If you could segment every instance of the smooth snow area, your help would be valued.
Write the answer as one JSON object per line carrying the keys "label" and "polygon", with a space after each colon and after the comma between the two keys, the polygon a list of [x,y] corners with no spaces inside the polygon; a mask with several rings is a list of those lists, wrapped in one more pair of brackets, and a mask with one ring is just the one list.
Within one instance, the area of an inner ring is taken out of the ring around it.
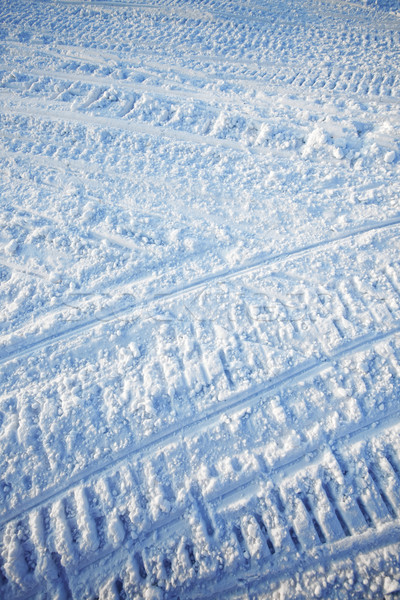
{"label": "smooth snow area", "polygon": [[189,600],[400,599],[400,1],[391,0],[1,0],[0,15],[0,600]]}

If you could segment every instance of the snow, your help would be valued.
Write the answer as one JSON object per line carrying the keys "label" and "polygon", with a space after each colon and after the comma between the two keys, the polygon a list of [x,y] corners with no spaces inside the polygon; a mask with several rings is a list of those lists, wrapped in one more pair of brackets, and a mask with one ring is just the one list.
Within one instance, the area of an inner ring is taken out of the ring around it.
{"label": "snow", "polygon": [[0,599],[121,600],[351,598],[395,598],[400,592],[400,483],[400,205],[399,0],[147,0],[4,0],[0,7],[0,535]]}

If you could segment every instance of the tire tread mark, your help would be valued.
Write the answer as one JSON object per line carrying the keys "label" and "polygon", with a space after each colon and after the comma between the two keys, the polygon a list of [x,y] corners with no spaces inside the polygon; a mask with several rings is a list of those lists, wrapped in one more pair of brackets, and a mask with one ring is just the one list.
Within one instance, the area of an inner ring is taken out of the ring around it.
{"label": "tire tread mark", "polygon": [[311,519],[314,528],[316,532],[321,544],[325,544],[327,540],[326,539],[325,535],[322,530],[321,526],[317,520],[315,516],[309,500],[305,494],[301,492],[300,498],[305,508]]}
{"label": "tire tread mark", "polygon": [[396,512],[389,499],[382,487],[380,483],[377,475],[373,467],[370,463],[368,466],[368,472],[386,508],[388,513],[392,519],[396,519],[397,515]]}
{"label": "tire tread mark", "polygon": [[63,565],[61,556],[58,552],[54,551],[51,553],[51,557],[57,569],[59,578],[60,578],[62,586],[65,596],[68,600],[72,600],[73,596],[70,588],[66,570]]}
{"label": "tire tread mark", "polygon": [[230,369],[229,370],[227,359],[225,353],[223,349],[218,350],[218,355],[222,366],[223,372],[225,376],[228,383],[230,389],[234,389],[235,386],[234,383]]}
{"label": "tire tread mark", "polygon": [[[400,526],[391,524],[385,526],[383,530],[378,532],[369,530],[358,535],[347,538],[339,544],[327,545],[323,555],[333,565],[337,562],[346,559],[356,551],[359,555],[367,554],[374,550],[387,547],[393,544],[398,544],[400,537]],[[299,573],[319,566],[321,561],[320,553],[309,553],[293,557],[290,563],[291,567],[289,576],[287,564],[276,563],[276,568],[272,569],[269,564],[267,570],[260,574],[259,570],[254,571],[254,579],[248,579],[246,590],[250,597],[257,597],[261,584],[274,582],[279,583],[287,580],[292,573]],[[205,595],[203,590],[196,592],[192,589],[191,600],[216,600],[223,598],[235,597],[237,590],[237,581],[233,586],[231,580],[218,586],[214,593]]]}
{"label": "tire tread mark", "polygon": [[212,521],[207,509],[206,504],[203,499],[201,493],[200,489],[198,485],[194,484],[191,489],[191,493],[197,505],[200,515],[204,522],[208,536],[212,537],[215,533],[215,529],[212,523]]}
{"label": "tire tread mark", "polygon": [[106,518],[100,508],[100,501],[94,490],[89,486],[85,486],[84,492],[87,498],[90,514],[91,519],[93,520],[98,541],[98,550],[102,550],[105,546],[107,537],[106,532]]}
{"label": "tire tread mark", "polygon": [[185,545],[185,550],[186,552],[191,565],[195,570],[196,571],[198,571],[199,566],[195,556],[194,551],[195,551],[193,543],[191,541],[187,541]]}
{"label": "tire tread mark", "polygon": [[[275,486],[273,490],[273,502],[276,506],[276,507],[282,515],[285,515],[286,509],[285,505],[284,505],[279,492],[279,489]],[[290,527],[285,516],[286,527],[289,527],[289,534],[294,546],[296,550],[301,551],[301,545],[296,533],[293,527]],[[313,513],[308,499],[303,494],[304,498],[300,498],[310,516],[314,514]],[[186,551],[190,560],[191,564],[195,567],[195,571],[198,572],[199,566],[200,565],[196,564],[196,559],[191,558],[190,549],[190,543],[188,549],[186,546]],[[335,507],[336,503],[333,496],[332,492],[328,490],[328,486],[323,486],[327,493],[330,498],[332,506]],[[362,510],[363,515],[368,523],[368,514],[363,507],[361,501],[359,505]],[[154,531],[160,527],[156,527],[146,533],[146,538],[152,536]],[[256,514],[256,519],[262,531],[265,534],[264,528],[266,530],[265,526],[262,525]],[[239,543],[239,545],[241,541],[241,534],[234,531]],[[99,558],[99,557],[90,563],[91,565],[107,555],[104,555]],[[142,535],[140,538],[140,544],[144,544],[144,538]],[[347,470],[342,462],[342,468],[343,472],[347,472]],[[269,549],[272,555],[274,553],[271,549],[271,546],[268,544]],[[321,538],[321,534],[317,534],[320,539],[321,543],[324,543]],[[307,469],[307,464],[304,464],[302,468]],[[350,537],[343,528],[346,537]],[[251,568],[250,562],[247,568]],[[84,568],[90,565],[88,564],[83,566]],[[223,499],[223,494],[219,496]],[[179,518],[175,516],[175,521]],[[347,440],[347,436],[343,436]],[[314,521],[313,523],[317,531]],[[146,578],[141,576],[143,580]],[[319,477],[317,474],[315,477]],[[193,552],[193,545],[192,547],[191,547]],[[213,499],[213,504],[215,501]],[[194,551],[193,556],[194,558]]]}
{"label": "tire tread mark", "polygon": [[364,519],[366,524],[367,524],[368,528],[370,528],[374,527],[374,523],[369,513],[366,508],[364,503],[361,498],[358,495],[356,498],[356,502]]}
{"label": "tire tread mark", "polygon": [[272,555],[276,553],[275,548],[273,543],[268,533],[267,527],[266,526],[263,520],[261,515],[259,513],[255,513],[254,516],[265,539],[270,553]]}
{"label": "tire tread mark", "polygon": [[271,493],[271,497],[272,497],[279,512],[284,520],[286,526],[288,530],[289,535],[294,547],[297,552],[302,552],[302,547],[298,537],[294,529],[294,527],[289,524],[286,517],[286,508],[281,496],[279,489],[275,486]]}
{"label": "tire tread mark", "polygon": [[328,481],[322,482],[322,486],[324,490],[328,500],[332,507],[334,511],[335,515],[344,534],[347,537],[351,536],[351,533],[349,527],[346,522],[341,512],[338,507],[334,496]]}
{"label": "tire tread mark", "polygon": [[400,321],[394,328],[388,331],[377,334],[367,334],[342,345],[336,349],[329,359],[323,360],[308,360],[290,369],[275,377],[272,381],[254,386],[252,390],[234,394],[221,404],[216,407],[211,407],[196,418],[164,430],[159,434],[139,445],[128,446],[111,457],[87,468],[78,473],[67,482],[50,488],[39,497],[33,498],[21,504],[17,508],[10,511],[0,519],[0,526],[12,520],[25,511],[36,507],[75,486],[78,482],[85,481],[96,474],[116,465],[128,456],[146,452],[151,448],[164,443],[179,432],[187,432],[193,429],[197,429],[200,425],[218,417],[228,410],[235,410],[240,406],[247,405],[251,406],[258,400],[261,395],[277,390],[293,382],[311,377],[320,371],[334,365],[337,360],[348,355],[370,347],[374,344],[397,335],[400,331]]}
{"label": "tire tread mark", "polygon": [[397,461],[394,457],[394,453],[392,449],[388,447],[385,452],[385,456],[393,471],[398,481],[400,482],[400,467]]}
{"label": "tire tread mark", "polygon": [[242,555],[242,559],[244,563],[246,569],[250,568],[251,562],[250,554],[246,546],[245,540],[241,529],[240,525],[235,524],[233,527],[233,532],[236,538]]}
{"label": "tire tread mark", "polygon": [[18,522],[16,526],[16,530],[19,538],[21,547],[23,554],[24,559],[28,569],[28,573],[31,574],[35,571],[37,564],[37,560],[36,549],[34,544],[31,539],[31,532],[27,518]]}
{"label": "tire tread mark", "polygon": [[139,572],[140,577],[144,580],[147,578],[147,573],[142,555],[140,552],[136,552],[135,555],[135,560],[137,564]]}

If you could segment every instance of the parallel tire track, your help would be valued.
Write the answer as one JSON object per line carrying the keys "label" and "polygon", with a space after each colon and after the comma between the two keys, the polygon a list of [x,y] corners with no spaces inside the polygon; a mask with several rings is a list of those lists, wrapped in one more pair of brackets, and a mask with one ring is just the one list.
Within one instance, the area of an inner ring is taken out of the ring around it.
{"label": "parallel tire track", "polygon": [[[253,573],[258,575],[257,582],[261,583],[260,573],[266,572],[272,580],[282,579],[284,572],[280,565],[284,555],[294,555],[293,571],[315,563],[315,551],[318,547],[318,561],[323,556],[334,562],[347,557],[353,547],[359,552],[370,544],[372,534],[381,548],[398,541],[399,517],[391,502],[393,487],[384,483],[382,467],[391,472],[391,477],[399,479],[398,458],[393,458],[393,448],[388,447],[386,431],[396,427],[393,415],[386,415],[350,432],[345,430],[329,443],[336,451],[332,454],[329,446],[317,448],[310,461],[298,458],[291,465],[284,463],[264,474],[256,474],[246,480],[242,478],[233,486],[225,485],[215,493],[203,496],[197,486],[193,488],[191,511],[205,525],[207,532],[206,538],[197,538],[188,523],[182,509],[174,508],[170,515],[158,518],[138,536],[131,531],[133,514],[120,505],[119,528],[123,528],[116,543],[107,542],[107,546],[86,557],[81,556],[78,579],[87,577],[86,572],[93,564],[105,561],[118,564],[134,553],[141,570],[141,585],[145,583],[153,568],[148,560],[150,547],[155,544],[154,550],[167,567],[164,579],[170,578],[176,568],[172,555],[166,558],[162,534],[159,548],[154,541],[154,533],[168,532],[178,540],[182,534],[192,540],[185,544],[193,565],[197,567],[189,579],[193,583],[202,585],[201,562],[209,552],[215,558],[215,553],[224,555],[223,541],[231,528],[239,542],[239,549],[248,557],[239,569],[245,581],[251,582]],[[51,499],[52,504],[45,509],[51,520],[50,527],[55,527],[66,540],[46,541],[46,549],[35,544],[44,544],[36,538],[32,546],[31,535],[41,535],[38,520],[44,518],[44,510],[30,512],[31,534],[27,534],[22,543],[26,561],[35,560],[44,551],[50,553],[63,572],[62,580],[71,598],[75,598],[74,585],[77,574],[72,562],[84,538],[90,539],[95,551],[101,519],[105,525],[110,517],[106,513],[106,497],[112,491],[116,499],[121,492],[115,473],[101,472],[99,482],[87,482],[59,500]],[[377,500],[381,497],[380,517],[371,517],[375,510],[370,497],[349,474],[347,465],[352,459],[352,447],[357,448],[357,436],[368,426],[367,439],[379,438],[382,449],[373,453],[367,460],[363,455],[357,462],[368,466]],[[269,523],[274,513],[278,514],[287,533],[287,542],[279,541]],[[215,593],[229,593],[232,571],[228,565]],[[76,501],[87,508],[85,516],[76,532]],[[246,516],[237,517],[236,498],[247,498]],[[342,493],[346,493],[347,480],[352,486],[352,504],[342,505]],[[325,498],[319,497],[315,506],[311,490],[322,485]],[[122,480],[128,487],[133,484],[132,473],[126,466]],[[307,520],[317,534],[308,546]],[[177,573],[180,587],[186,588],[188,573]],[[8,526],[8,535],[14,536],[19,526],[16,515],[14,523]],[[8,590],[7,575],[12,576],[6,566],[0,589]],[[333,464],[339,465],[345,483],[338,483],[339,479]],[[29,597],[35,593],[35,589],[23,596],[11,593],[10,598]],[[345,451],[347,459],[337,458],[338,453]],[[98,483],[104,481],[100,500]],[[188,597],[198,598],[193,588]],[[321,513],[318,505],[322,500],[325,504]],[[298,485],[305,491],[298,497]],[[303,517],[296,511],[303,505]],[[273,487],[263,488],[267,482],[272,482]],[[197,558],[201,543],[202,558]],[[247,528],[252,519],[254,524],[251,530]],[[134,495],[140,503],[137,488]],[[379,538],[375,530],[379,526]],[[387,492],[382,492],[384,484]]]}
{"label": "parallel tire track", "polygon": [[[156,279],[140,284],[139,294],[127,299],[123,268],[113,283],[120,300],[96,302],[104,308],[96,313],[84,302],[82,319],[58,329],[35,322],[36,338],[23,325],[0,350],[0,364],[7,392],[0,400],[0,435],[6,449],[0,477],[0,596],[12,600],[47,597],[126,600],[133,597],[206,599],[267,595],[282,581],[294,597],[300,584],[310,594],[336,597],[337,588],[313,589],[308,573],[320,566],[334,574],[336,565],[363,557],[368,568],[355,577],[359,592],[368,591],[375,572],[373,549],[385,549],[385,566],[397,578],[400,531],[400,414],[398,406],[400,366],[400,265],[390,251],[397,243],[400,215],[384,220],[370,220],[327,237],[270,254],[264,251],[238,266],[208,272],[184,263],[181,274],[207,272],[174,286],[178,273],[161,260]],[[64,209],[58,175],[31,170],[32,184],[19,182],[22,154],[41,156],[36,161],[46,168],[46,154],[62,159],[51,164],[70,177],[68,157],[95,179],[106,158],[111,130],[116,139],[106,192],[117,196],[123,185],[116,179],[134,165],[122,155],[135,143],[137,172],[156,178],[176,156],[194,148],[203,161],[198,173],[206,173],[209,154],[215,154],[216,173],[193,204],[199,215],[203,198],[225,186],[223,160],[245,163],[246,183],[257,166],[257,199],[281,189],[282,180],[262,176],[278,160],[283,171],[292,159],[318,177],[327,201],[312,210],[324,217],[338,207],[340,147],[349,146],[343,174],[375,158],[363,153],[371,138],[380,139],[380,123],[371,112],[350,108],[351,102],[398,104],[400,81],[394,67],[399,37],[394,25],[379,18],[372,24],[367,7],[350,20],[350,12],[292,3],[285,14],[279,1],[261,7],[247,2],[205,0],[200,11],[182,0],[157,4],[113,0],[30,3],[21,0],[16,11],[10,5],[0,9],[3,40],[13,71],[2,65],[2,109],[8,146],[8,183],[47,202],[42,185],[57,190],[57,208]],[[38,240],[56,221],[40,226],[17,215],[1,240],[6,257],[15,254],[10,239],[21,242],[18,258],[28,264],[35,252],[27,234],[34,225]],[[325,101],[334,103],[348,103],[343,127],[338,109],[325,133],[329,159],[320,166],[303,150],[312,132],[324,131]],[[105,244],[114,242],[120,250],[102,255],[119,270],[137,249],[116,218]],[[396,124],[378,145],[380,164],[370,172],[386,185],[399,156],[387,150],[394,139]],[[377,215],[386,202],[366,183],[366,213],[353,201],[355,215]],[[156,255],[193,246],[184,224]],[[87,230],[87,223],[107,222],[88,211],[75,237],[101,238],[101,233]],[[214,264],[234,264],[225,231],[219,231],[222,254]],[[70,217],[87,201],[83,192],[66,201]],[[36,55],[23,66],[21,49],[36,42]],[[12,190],[4,202],[4,223],[12,211]],[[49,357],[47,382],[36,376]],[[51,324],[68,313],[53,306]],[[192,263],[206,265],[201,245]],[[154,161],[144,159],[164,137]],[[101,139],[101,149],[88,156],[89,146]],[[281,220],[288,232],[298,216]],[[227,181],[226,198],[240,178]],[[9,298],[18,297],[10,275]],[[4,278],[18,268],[9,260]],[[96,275],[90,270],[86,278],[97,286]],[[190,163],[189,158],[175,166],[183,171]],[[106,323],[96,344],[96,327]],[[296,179],[286,197],[301,186]],[[62,222],[54,234],[62,242]],[[37,126],[37,144],[29,128]],[[25,18],[33,32],[21,28]],[[274,106],[278,96],[287,107]],[[335,174],[324,179],[333,163]],[[108,180],[104,171],[99,188]]]}
{"label": "parallel tire track", "polygon": [[92,462],[90,466],[63,483],[54,487],[50,487],[44,494],[21,503],[15,508],[0,518],[0,527],[19,517],[25,512],[41,505],[65,493],[70,489],[96,475],[116,466],[129,456],[147,453],[165,445],[170,441],[180,436],[187,436],[199,431],[206,423],[208,427],[222,416],[242,408],[250,408],[256,404],[260,398],[284,388],[297,381],[303,381],[316,376],[322,371],[334,366],[337,361],[344,357],[350,356],[365,349],[371,348],[377,343],[396,337],[400,332],[400,321],[394,328],[388,331],[377,334],[368,334],[338,347],[332,355],[324,360],[311,360],[303,363],[282,373],[271,381],[256,386],[252,389],[230,396],[224,401],[204,411],[193,419],[188,421],[182,420],[177,426],[173,426],[138,445],[129,446],[115,453],[110,457],[97,462]]}

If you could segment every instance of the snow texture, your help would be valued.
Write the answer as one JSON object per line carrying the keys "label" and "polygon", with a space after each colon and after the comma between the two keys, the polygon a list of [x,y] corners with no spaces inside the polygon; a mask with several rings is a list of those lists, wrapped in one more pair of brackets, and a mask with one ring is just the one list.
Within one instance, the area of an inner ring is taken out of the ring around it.
{"label": "snow texture", "polygon": [[1,600],[189,600],[400,599],[400,0],[1,0],[0,9],[0,594]]}

